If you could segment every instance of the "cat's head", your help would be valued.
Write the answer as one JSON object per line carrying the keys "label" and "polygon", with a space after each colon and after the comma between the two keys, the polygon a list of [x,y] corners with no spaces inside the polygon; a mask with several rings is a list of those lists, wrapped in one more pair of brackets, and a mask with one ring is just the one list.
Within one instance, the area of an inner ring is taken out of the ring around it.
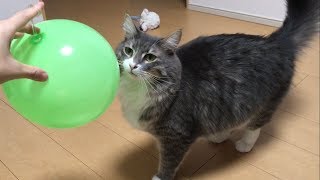
{"label": "cat's head", "polygon": [[173,90],[174,86],[178,84],[181,76],[181,66],[180,61],[175,53],[176,50],[181,38],[181,29],[164,38],[160,38],[152,36],[140,31],[135,25],[129,15],[126,15],[123,25],[123,29],[125,32],[125,38],[116,49],[116,53],[119,63],[121,71],[121,78],[126,78],[126,80],[135,81],[139,82],[144,81],[147,85],[150,91],[154,90],[158,92],[165,90]]}

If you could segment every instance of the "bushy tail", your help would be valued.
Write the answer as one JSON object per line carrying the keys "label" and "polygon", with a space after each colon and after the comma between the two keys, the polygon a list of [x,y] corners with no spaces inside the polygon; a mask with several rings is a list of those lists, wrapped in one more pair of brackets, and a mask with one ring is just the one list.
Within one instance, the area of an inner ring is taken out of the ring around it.
{"label": "bushy tail", "polygon": [[279,40],[280,43],[287,46],[291,43],[291,47],[296,49],[297,51],[304,47],[308,42],[319,30],[319,11],[320,5],[319,0],[286,0],[287,4],[287,15],[282,27],[272,34],[269,38]]}

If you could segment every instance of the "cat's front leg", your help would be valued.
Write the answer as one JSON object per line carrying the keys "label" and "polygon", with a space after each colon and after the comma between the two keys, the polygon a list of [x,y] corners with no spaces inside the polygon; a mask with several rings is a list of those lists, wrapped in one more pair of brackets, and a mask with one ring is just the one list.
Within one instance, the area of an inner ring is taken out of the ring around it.
{"label": "cat's front leg", "polygon": [[158,173],[151,179],[154,180],[173,180],[176,174],[176,172],[183,159],[184,156],[188,150],[192,142],[190,138],[183,137],[179,137],[178,135],[176,136],[170,136],[164,137],[159,140],[160,144],[160,161]]}

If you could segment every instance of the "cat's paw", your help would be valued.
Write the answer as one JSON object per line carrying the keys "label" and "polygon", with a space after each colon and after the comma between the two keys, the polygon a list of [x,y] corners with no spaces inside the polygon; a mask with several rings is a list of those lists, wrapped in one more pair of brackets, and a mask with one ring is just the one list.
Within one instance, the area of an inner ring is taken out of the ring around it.
{"label": "cat's paw", "polygon": [[241,140],[239,140],[235,143],[235,147],[237,151],[242,153],[246,153],[251,151],[254,145],[255,144],[250,144],[246,142],[245,141],[240,139]]}
{"label": "cat's paw", "polygon": [[229,134],[219,134],[217,135],[210,135],[208,138],[209,141],[216,144],[222,143],[228,140],[229,138]]}
{"label": "cat's paw", "polygon": [[210,143],[211,142],[215,144],[219,144],[224,142],[228,140],[228,138],[223,138],[225,139],[210,139]]}
{"label": "cat's paw", "polygon": [[159,177],[155,176],[153,176],[152,180],[161,180]]}

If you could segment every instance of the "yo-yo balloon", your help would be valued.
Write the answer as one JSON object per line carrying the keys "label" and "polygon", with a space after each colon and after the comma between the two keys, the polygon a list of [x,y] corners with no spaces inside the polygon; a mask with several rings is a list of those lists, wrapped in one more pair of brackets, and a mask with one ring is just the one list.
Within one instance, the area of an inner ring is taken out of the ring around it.
{"label": "yo-yo balloon", "polygon": [[115,98],[119,82],[119,68],[116,57],[112,48],[102,35],[90,27],[81,23],[69,20],[47,20],[35,25],[40,28],[41,32],[35,35],[25,35],[23,38],[12,41],[11,46],[11,52],[14,58],[25,64],[36,66],[45,70],[48,74],[49,79],[45,82],[38,82],[26,79],[13,80],[3,84],[4,92],[9,102],[14,109],[24,117],[32,122],[48,127],[57,128],[63,128],[78,127],[96,119],[105,111]]}

